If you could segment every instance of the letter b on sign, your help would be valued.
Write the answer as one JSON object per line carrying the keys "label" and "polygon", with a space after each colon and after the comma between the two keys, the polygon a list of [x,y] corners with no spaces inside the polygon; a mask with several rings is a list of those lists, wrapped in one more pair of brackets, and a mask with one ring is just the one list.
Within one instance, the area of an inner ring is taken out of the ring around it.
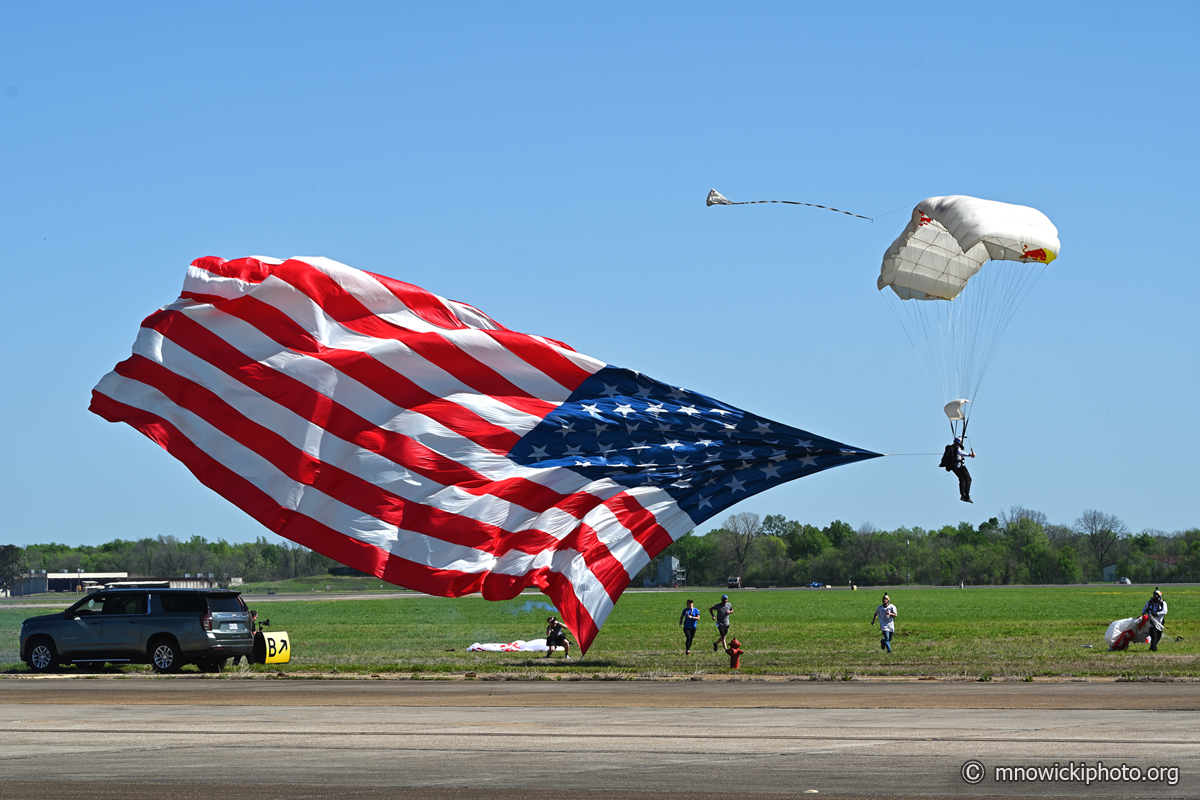
{"label": "letter b on sign", "polygon": [[275,631],[271,632],[263,631],[256,639],[254,646],[254,662],[272,664],[289,663],[291,653],[289,637],[287,631]]}

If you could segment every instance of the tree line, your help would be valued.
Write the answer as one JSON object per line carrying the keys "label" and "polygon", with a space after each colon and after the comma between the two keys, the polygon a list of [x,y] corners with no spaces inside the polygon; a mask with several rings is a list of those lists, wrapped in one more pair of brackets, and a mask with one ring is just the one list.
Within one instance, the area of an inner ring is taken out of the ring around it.
{"label": "tree line", "polygon": [[[815,581],[828,584],[897,585],[903,584],[950,585],[1063,584],[1102,580],[1104,568],[1116,564],[1116,575],[1140,583],[1200,582],[1200,527],[1169,534],[1152,530],[1133,534],[1118,517],[1095,510],[1087,510],[1070,526],[1049,523],[1043,513],[1016,506],[976,527],[966,522],[933,530],[903,527],[889,532],[865,524],[856,529],[838,519],[822,528],[773,514],[762,518],[750,512],[732,514],[708,534],[682,536],[634,577],[634,587],[656,576],[659,561],[669,555],[677,557],[690,585],[724,585],[728,577],[741,577],[746,585],[800,586]],[[197,535],[185,541],[169,535],[133,540],[118,539],[101,545],[34,544],[26,546],[0,545],[0,588],[10,588],[19,575],[31,570],[105,572],[126,572],[132,577],[179,577],[185,574],[212,574],[221,582],[237,576],[248,582],[274,581],[328,573],[335,561],[292,542],[272,543],[261,537],[250,543],[211,542]]]}
{"label": "tree line", "polygon": [[634,586],[655,578],[660,559],[675,555],[690,585],[723,585],[729,577],[741,577],[744,585],[794,586],[817,582],[833,585],[899,585],[903,584],[958,585],[1067,584],[1102,580],[1105,567],[1117,565],[1113,578],[1127,577],[1136,582],[1200,582],[1200,527],[1169,534],[1149,530],[1133,534],[1117,516],[1088,509],[1071,525],[1051,524],[1042,512],[1016,506],[976,527],[966,522],[933,530],[903,527],[888,532],[866,524],[856,529],[838,519],[822,528],[774,514],[761,518],[756,513],[734,513],[723,521],[722,526],[703,535],[689,535],[679,538],[638,574]]}
{"label": "tree line", "polygon": [[32,544],[22,548],[14,545],[0,545],[0,588],[10,588],[21,574],[44,569],[51,573],[63,571],[108,572],[126,572],[130,577],[153,578],[175,578],[189,574],[206,576],[211,572],[222,584],[232,577],[240,577],[247,582],[262,582],[327,573],[337,562],[293,542],[273,543],[261,537],[252,542],[230,543],[223,540],[212,542],[198,535],[185,541],[170,535],[132,540],[117,539],[101,545]]}

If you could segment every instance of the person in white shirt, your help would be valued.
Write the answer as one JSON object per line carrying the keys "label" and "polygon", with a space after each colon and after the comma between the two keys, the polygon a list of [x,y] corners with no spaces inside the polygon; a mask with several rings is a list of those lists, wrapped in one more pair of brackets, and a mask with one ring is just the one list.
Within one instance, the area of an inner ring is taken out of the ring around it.
{"label": "person in white shirt", "polygon": [[882,598],[882,602],[877,608],[870,624],[874,624],[878,618],[882,637],[880,642],[881,648],[891,653],[890,643],[894,633],[894,621],[897,615],[896,606],[891,603],[889,596],[885,593]]}
{"label": "person in white shirt", "polygon": [[1167,613],[1167,605],[1159,589],[1155,588],[1152,597],[1145,605],[1142,613],[1149,616],[1151,627],[1149,633],[1151,641],[1149,650],[1157,652],[1157,646],[1163,634],[1164,618]]}
{"label": "person in white shirt", "polygon": [[970,497],[970,489],[972,480],[970,474],[965,465],[965,457],[976,457],[973,448],[967,453],[962,437],[955,437],[956,451],[956,465],[952,472],[959,478],[960,492],[960,499],[965,502],[973,503]]}

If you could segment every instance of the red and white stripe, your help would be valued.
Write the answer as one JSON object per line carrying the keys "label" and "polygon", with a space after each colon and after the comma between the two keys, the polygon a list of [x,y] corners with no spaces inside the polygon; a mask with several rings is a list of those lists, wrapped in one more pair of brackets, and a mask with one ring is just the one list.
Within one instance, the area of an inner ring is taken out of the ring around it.
{"label": "red and white stripe", "polygon": [[633,575],[694,523],[667,494],[653,487],[627,488],[608,480],[593,481],[569,470],[525,468],[504,455],[603,364],[551,339],[512,332],[471,306],[443,299],[416,287],[321,258],[289,259],[246,258],[227,262],[210,256],[192,263],[180,299],[144,320],[131,357],[102,379],[94,390],[91,410],[110,421],[128,423],[163,446],[203,482],[278,534],[389,582],[444,597],[481,592],[486,599],[508,599],[533,586],[550,595],[585,652]]}

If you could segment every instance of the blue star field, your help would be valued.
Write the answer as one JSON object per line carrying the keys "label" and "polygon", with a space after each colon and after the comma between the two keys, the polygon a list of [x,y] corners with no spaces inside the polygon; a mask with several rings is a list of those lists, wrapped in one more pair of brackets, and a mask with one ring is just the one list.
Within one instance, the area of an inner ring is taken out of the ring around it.
{"label": "blue star field", "polygon": [[881,456],[745,412],[696,392],[670,386],[632,370],[609,366],[592,375],[557,409],[518,442],[508,456],[523,466],[568,469],[594,480],[606,478],[629,487],[655,486],[667,492],[697,525],[734,504],[768,488],[830,468]]}

